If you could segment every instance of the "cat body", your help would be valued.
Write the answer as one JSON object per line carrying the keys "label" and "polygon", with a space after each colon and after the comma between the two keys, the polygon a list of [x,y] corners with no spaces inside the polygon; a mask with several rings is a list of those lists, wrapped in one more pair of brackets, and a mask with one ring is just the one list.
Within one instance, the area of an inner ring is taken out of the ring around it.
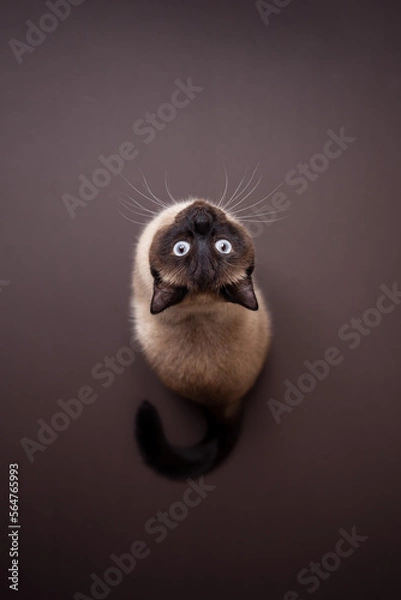
{"label": "cat body", "polygon": [[259,288],[253,284],[254,252],[252,241],[246,229],[226,211],[204,200],[189,200],[176,203],[160,212],[144,229],[137,245],[132,283],[133,291],[131,305],[136,335],[150,364],[168,388],[205,408],[208,427],[204,440],[189,449],[173,446],[166,440],[160,420],[153,406],[146,401],[137,412],[136,435],[144,460],[158,472],[176,479],[198,475],[216,466],[230,451],[238,435],[241,416],[242,399],[254,384],[264,364],[271,339],[270,316]]}

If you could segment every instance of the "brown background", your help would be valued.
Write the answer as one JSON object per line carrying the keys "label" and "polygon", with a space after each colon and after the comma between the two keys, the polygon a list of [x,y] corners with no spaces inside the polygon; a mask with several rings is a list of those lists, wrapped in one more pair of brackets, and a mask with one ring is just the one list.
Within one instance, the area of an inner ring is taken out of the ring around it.
{"label": "brown background", "polygon": [[[298,571],[334,548],[341,527],[369,537],[313,595],[324,600],[396,597],[400,594],[400,306],[352,350],[338,338],[338,328],[377,303],[380,285],[400,280],[399,129],[400,82],[398,2],[295,0],[265,26],[252,1],[83,2],[19,65],[7,42],[12,38],[24,41],[28,18],[37,23],[46,9],[43,1],[11,0],[2,3],[2,202],[0,279],[11,283],[0,288],[2,367],[2,499],[7,491],[7,463],[20,463],[20,598],[69,599],[78,591],[89,595],[90,573],[102,574],[111,565],[110,554],[127,552],[134,539],[145,539],[152,553],[110,593],[110,598],[282,599],[287,589],[309,598],[309,592],[295,581]],[[124,176],[138,183],[140,167],[157,194],[166,196],[163,179],[167,169],[174,194],[218,198],[222,191],[226,164],[232,192],[246,170],[259,162],[263,181],[248,202],[268,194],[291,170],[323,148],[329,128],[357,139],[302,195],[286,186],[291,205],[285,219],[267,227],[255,238],[258,259],[257,276],[274,314],[275,338],[271,358],[249,399],[243,437],[229,462],[205,479],[216,488],[159,546],[144,530],[145,521],[181,498],[187,484],[160,479],[141,464],[132,437],[133,414],[144,396],[158,404],[171,439],[184,443],[199,438],[203,425],[196,412],[164,389],[140,356],[106,389],[90,373],[96,364],[130,343],[127,314],[132,247],[141,228],[120,216],[117,197],[128,188],[118,176],[71,220],[61,198],[66,193],[77,195],[79,174],[89,177],[100,166],[97,156],[113,154],[124,140],[136,143],[140,155],[125,165]],[[285,379],[295,382],[305,369],[302,361],[319,359],[334,344],[345,358],[279,426],[274,421],[266,400],[283,398]],[[73,398],[82,385],[91,385],[99,398],[30,464],[20,444],[21,437],[36,438],[39,417],[48,422],[57,409],[57,400]],[[177,77],[205,88],[148,146],[132,129],[133,122],[171,99]],[[6,536],[7,506],[2,500],[2,543]],[[9,563],[4,550],[3,578]]]}

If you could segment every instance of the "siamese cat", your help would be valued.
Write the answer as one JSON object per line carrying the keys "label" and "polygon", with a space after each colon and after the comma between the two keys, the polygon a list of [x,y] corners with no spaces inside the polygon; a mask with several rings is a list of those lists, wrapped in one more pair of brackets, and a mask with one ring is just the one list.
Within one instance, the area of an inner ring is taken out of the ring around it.
{"label": "siamese cat", "polygon": [[229,210],[201,199],[190,199],[165,207],[146,225],[137,244],[133,273],[131,306],[135,332],[146,358],[164,384],[171,390],[203,407],[207,423],[207,430],[202,440],[189,447],[173,445],[166,437],[158,412],[150,402],[143,401],[136,415],[135,434],[139,449],[146,464],[158,473],[173,479],[185,479],[202,475],[217,466],[233,448],[240,431],[243,398],[254,384],[266,359],[271,337],[270,317],[261,292],[252,280],[255,263],[255,253],[251,237],[245,227]]}

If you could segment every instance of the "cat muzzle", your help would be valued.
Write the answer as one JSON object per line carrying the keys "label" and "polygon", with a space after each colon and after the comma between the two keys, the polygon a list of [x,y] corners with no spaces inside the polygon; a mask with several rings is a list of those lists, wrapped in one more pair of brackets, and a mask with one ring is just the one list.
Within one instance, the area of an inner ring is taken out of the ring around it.
{"label": "cat muzzle", "polygon": [[207,235],[210,231],[212,227],[213,221],[213,217],[209,212],[204,209],[198,209],[193,218],[193,223],[194,231],[198,234],[203,236]]}

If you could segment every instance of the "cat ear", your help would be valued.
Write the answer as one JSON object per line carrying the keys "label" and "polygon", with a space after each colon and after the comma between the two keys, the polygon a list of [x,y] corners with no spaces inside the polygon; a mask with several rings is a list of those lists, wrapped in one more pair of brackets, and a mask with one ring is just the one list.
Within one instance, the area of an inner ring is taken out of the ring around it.
{"label": "cat ear", "polygon": [[258,304],[254,290],[252,280],[250,274],[246,278],[237,283],[225,286],[221,290],[222,294],[226,301],[239,304],[246,308],[254,311],[258,310]]}
{"label": "cat ear", "polygon": [[181,302],[187,293],[187,288],[183,287],[177,287],[166,284],[156,277],[154,283],[154,291],[150,306],[150,310],[151,314],[157,314],[163,311],[167,308]]}

